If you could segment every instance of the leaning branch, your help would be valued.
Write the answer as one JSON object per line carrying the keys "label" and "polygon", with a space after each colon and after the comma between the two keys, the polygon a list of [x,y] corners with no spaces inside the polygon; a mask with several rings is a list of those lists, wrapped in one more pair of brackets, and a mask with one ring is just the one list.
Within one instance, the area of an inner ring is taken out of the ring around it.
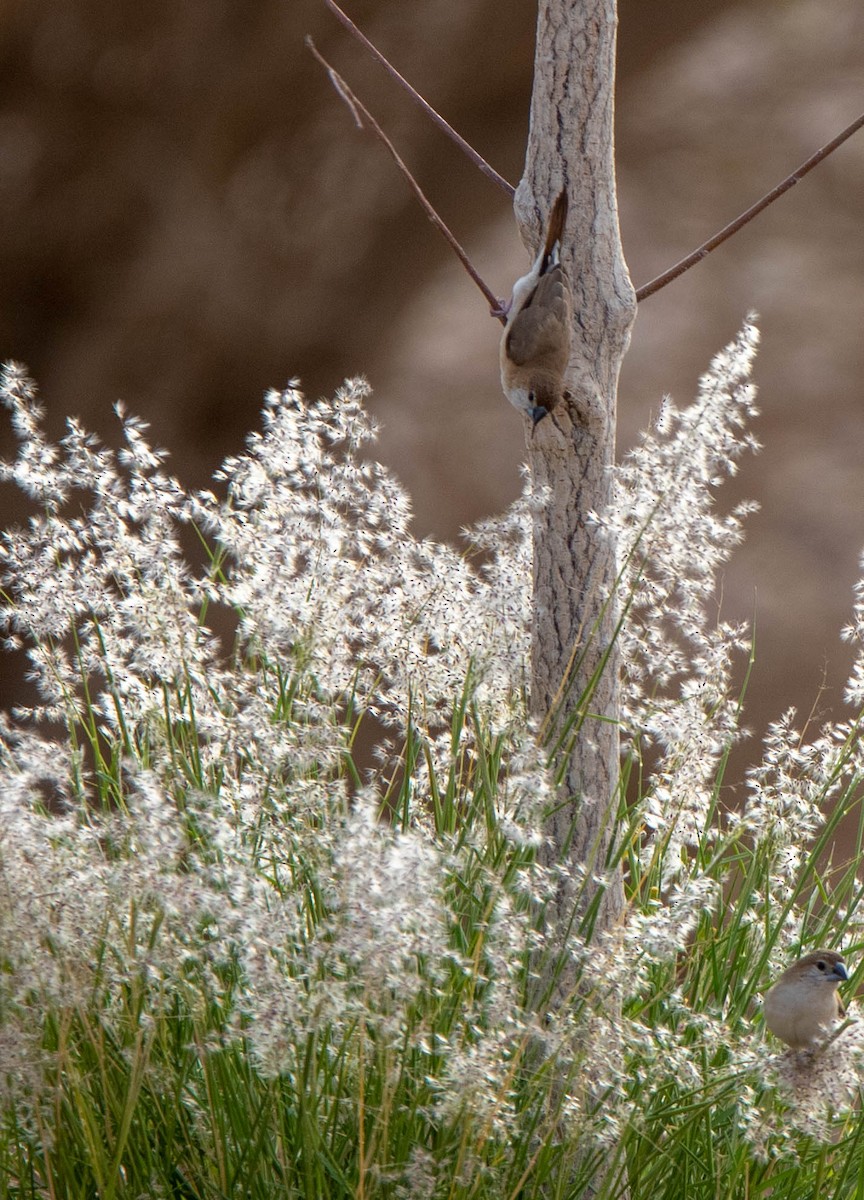
{"label": "leaning branch", "polygon": [[816,152],[774,188],[753,205],[691,253],[666,271],[636,291],[637,301],[641,302],[672,282],[705,257],[725,241],[736,233],[788,190],[820,163],[864,125],[864,113],[828,143]]}
{"label": "leaning branch", "polygon": [[306,44],[312,54],[325,70],[334,88],[351,112],[358,127],[369,129],[385,146],[417,198],[428,218],[445,238],[472,279],[488,301],[492,314],[504,322],[503,308],[500,299],[495,296],[477,272],[464,249],[438,214],[422,190],[390,140],[368,110],[356,96],[345,81],[318,51],[311,38],[307,36]]}

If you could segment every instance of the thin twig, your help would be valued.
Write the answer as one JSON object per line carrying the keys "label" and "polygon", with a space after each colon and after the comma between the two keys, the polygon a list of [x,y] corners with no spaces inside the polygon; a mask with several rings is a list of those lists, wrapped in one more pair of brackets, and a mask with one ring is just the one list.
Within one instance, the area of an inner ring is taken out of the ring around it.
{"label": "thin twig", "polygon": [[792,187],[864,125],[864,113],[834,138],[810,157],[790,175],[752,206],[686,257],[636,291],[636,298],[640,303],[673,281],[701,260],[739,230]]}
{"label": "thin twig", "polygon": [[823,1052],[845,1032],[850,1027],[858,1023],[857,1019],[853,1017],[847,1017],[832,1033],[819,1048],[819,1053]]}
{"label": "thin twig", "polygon": [[390,140],[366,108],[344,80],[318,51],[311,38],[306,36],[306,44],[313,55],[326,71],[336,92],[349,108],[358,126],[367,128],[383,143],[411,188],[432,224],[441,232],[489,303],[492,314],[504,322],[501,301],[491,291],[477,272],[463,248],[437,213]]}
{"label": "thin twig", "polygon": [[324,0],[325,4],[343,25],[406,91],[412,99],[456,144],[482,172],[512,199],[515,188],[505,179],[422,97],[333,0]]}

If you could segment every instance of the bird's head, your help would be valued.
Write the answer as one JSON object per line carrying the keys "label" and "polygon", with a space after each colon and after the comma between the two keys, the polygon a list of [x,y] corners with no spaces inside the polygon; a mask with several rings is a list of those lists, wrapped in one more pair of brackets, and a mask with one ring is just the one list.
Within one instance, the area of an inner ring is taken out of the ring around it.
{"label": "bird's head", "polygon": [[786,974],[796,980],[818,984],[824,983],[835,987],[848,979],[848,974],[841,955],[834,951],[823,951],[817,950],[805,956],[790,968]]}
{"label": "bird's head", "polygon": [[563,391],[559,380],[549,379],[539,375],[513,391],[517,394],[512,399],[516,406],[530,416],[535,427],[545,417],[557,407],[563,398],[569,398],[569,393]]}

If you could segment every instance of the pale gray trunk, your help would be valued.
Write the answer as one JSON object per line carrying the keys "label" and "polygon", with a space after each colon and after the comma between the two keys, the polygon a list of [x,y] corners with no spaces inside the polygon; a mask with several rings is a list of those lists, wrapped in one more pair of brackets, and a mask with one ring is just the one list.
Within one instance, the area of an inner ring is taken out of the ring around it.
{"label": "pale gray trunk", "polygon": [[[573,351],[567,385],[572,396],[528,434],[529,459],[535,487],[548,489],[549,503],[537,515],[534,528],[534,626],[532,668],[532,709],[555,732],[571,719],[592,679],[599,675],[578,722],[568,755],[561,805],[550,821],[549,860],[573,866],[607,878],[594,930],[611,929],[623,910],[621,871],[605,872],[606,853],[613,831],[619,763],[619,670],[613,639],[617,614],[614,596],[616,561],[613,540],[590,522],[589,513],[603,509],[609,499],[615,444],[617,378],[635,311],[635,299],[621,251],[614,176],[613,105],[616,17],[615,0],[540,0],[530,130],[525,171],[514,202],[524,239],[534,254],[551,204],[562,187],[569,191],[569,215],[562,255],[574,295]],[[573,914],[575,888],[563,885],[549,918],[562,936]],[[545,1001],[552,1004],[573,986],[566,970]],[[581,915],[596,894],[598,885],[590,882],[576,908]]]}

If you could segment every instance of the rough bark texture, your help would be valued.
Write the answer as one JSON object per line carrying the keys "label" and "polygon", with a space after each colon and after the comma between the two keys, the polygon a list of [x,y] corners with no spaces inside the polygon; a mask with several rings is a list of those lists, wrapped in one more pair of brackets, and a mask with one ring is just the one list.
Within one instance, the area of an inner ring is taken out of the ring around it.
{"label": "rough bark texture", "polygon": [[[616,569],[614,544],[587,519],[608,502],[614,456],[617,378],[635,311],[635,299],[620,249],[613,154],[613,101],[616,17],[615,0],[540,0],[530,132],[525,171],[516,196],[516,212],[526,241],[534,252],[552,201],[563,185],[569,190],[569,216],[561,254],[574,295],[574,334],[568,385],[572,397],[527,435],[529,456],[535,487],[548,489],[549,504],[536,516],[534,534],[534,619],[532,709],[542,719],[552,710],[551,729],[562,729],[600,670],[569,753],[562,804],[550,822],[551,860],[586,865],[591,873],[603,873],[614,817],[618,771],[618,660],[612,641],[617,614],[613,596]],[[613,873],[598,906],[595,931],[611,928],[623,908],[621,875]],[[573,889],[563,886],[554,917],[566,926],[572,914]]]}

